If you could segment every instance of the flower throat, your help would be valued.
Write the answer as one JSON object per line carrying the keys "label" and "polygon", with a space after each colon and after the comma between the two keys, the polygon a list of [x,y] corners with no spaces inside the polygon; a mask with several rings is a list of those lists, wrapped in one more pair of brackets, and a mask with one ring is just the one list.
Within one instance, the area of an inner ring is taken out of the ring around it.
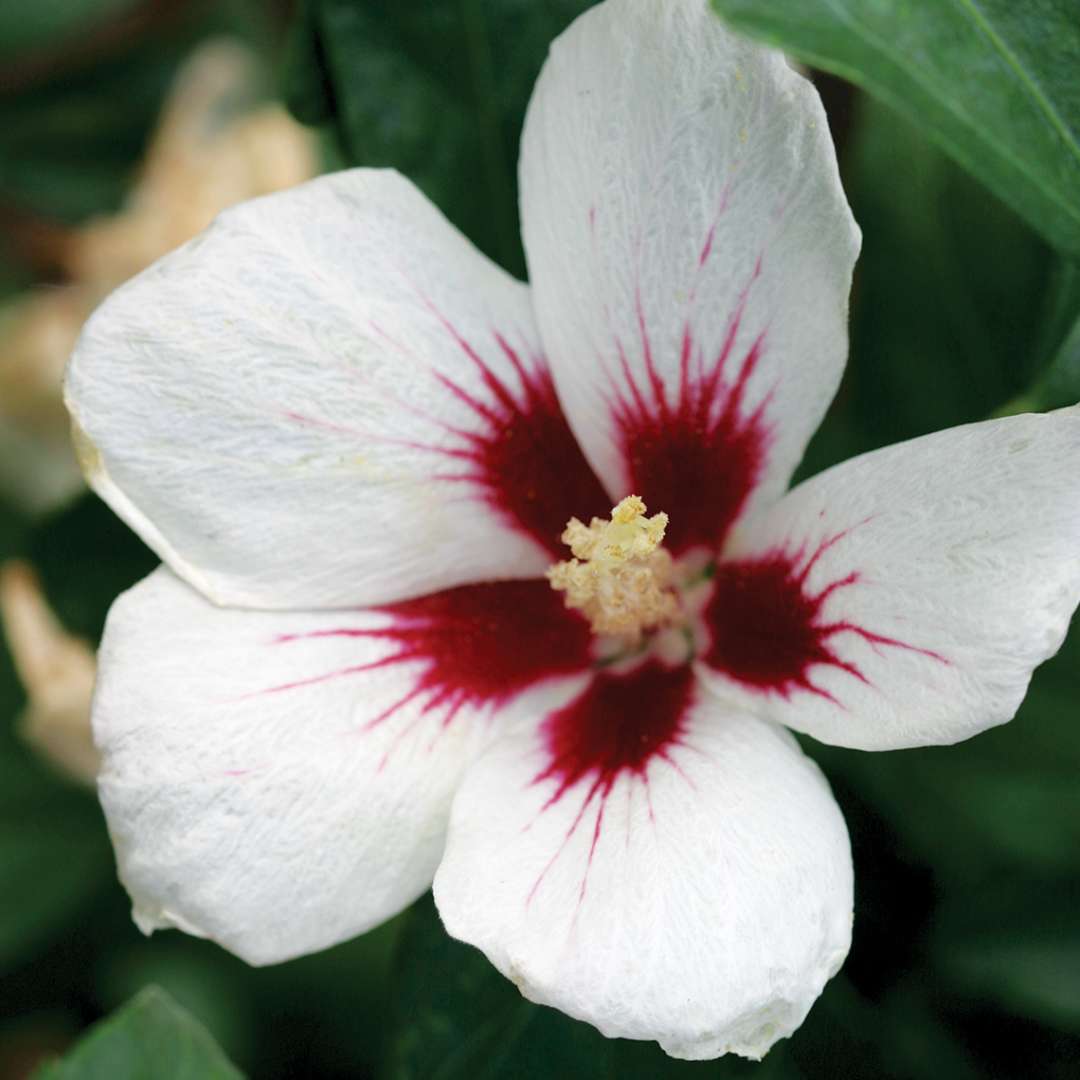
{"label": "flower throat", "polygon": [[556,563],[546,572],[553,589],[565,593],[565,606],[583,612],[595,634],[618,638],[631,645],[639,642],[645,633],[669,627],[679,619],[681,610],[674,582],[676,566],[670,554],[661,546],[669,518],[662,512],[646,517],[647,506],[639,496],[629,495],[614,507],[609,521],[594,517],[588,526],[571,517],[560,539],[571,548],[573,558]]}

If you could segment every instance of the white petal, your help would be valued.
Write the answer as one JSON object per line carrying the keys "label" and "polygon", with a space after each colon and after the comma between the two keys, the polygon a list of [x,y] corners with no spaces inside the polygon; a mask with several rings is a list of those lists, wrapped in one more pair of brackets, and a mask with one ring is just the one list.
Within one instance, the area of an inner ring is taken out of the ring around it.
{"label": "white petal", "polygon": [[144,931],[173,926],[215,940],[252,963],[269,963],[320,949],[362,932],[396,913],[428,887],[442,848],[449,802],[464,766],[490,736],[495,708],[502,724],[527,702],[556,700],[585,660],[573,650],[589,636],[575,628],[544,581],[470,586],[377,611],[302,613],[247,612],[215,608],[163,567],[118,600],[108,619],[94,709],[95,737],[105,758],[98,786],[124,883],[133,897],[135,919]]}
{"label": "white petal", "polygon": [[730,526],[751,505],[781,493],[839,383],[846,355],[848,291],[860,237],[841,188],[826,118],[817,93],[780,55],[732,35],[711,11],[707,0],[609,0],[586,13],[554,44],[531,101],[522,144],[521,181],[524,236],[539,327],[568,417],[595,469],[616,496],[632,491],[670,514],[669,540],[676,549],[698,542],[718,544]]}
{"label": "white petal", "polygon": [[1080,411],[1072,409],[1050,414],[1021,416],[955,428],[858,457],[805,482],[737,535],[717,571],[715,594],[706,615],[713,639],[702,672],[714,690],[749,708],[828,742],[867,750],[953,743],[1012,718],[1026,691],[1033,669],[1058,650],[1080,596]]}
{"label": "white petal", "polygon": [[670,673],[648,666],[627,679],[602,675],[576,702],[549,716],[540,730],[498,741],[468,772],[454,801],[446,852],[435,878],[435,899],[450,934],[480,947],[525,996],[592,1023],[606,1035],[656,1040],[673,1056],[700,1059],[732,1052],[756,1058],[799,1025],[828,978],[839,968],[850,944],[853,888],[849,846],[843,818],[820,772],[781,727],[719,706],[685,668]]}
{"label": "white petal", "polygon": [[358,170],[334,175],[227,210],[208,231],[119,290],[89,321],[69,371],[67,391],[90,480],[101,494],[178,573],[219,603],[292,609],[383,602],[480,579],[536,576],[560,549],[558,536],[570,515],[605,511],[608,502],[563,420],[537,342],[528,290],[478,254],[413,186],[393,172]]}

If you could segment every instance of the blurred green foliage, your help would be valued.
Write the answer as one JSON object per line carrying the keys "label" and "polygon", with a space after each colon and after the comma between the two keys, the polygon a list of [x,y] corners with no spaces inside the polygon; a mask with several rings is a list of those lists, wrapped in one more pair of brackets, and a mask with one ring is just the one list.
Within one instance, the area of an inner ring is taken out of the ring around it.
{"label": "blurred green foliage", "polygon": [[255,6],[231,0],[221,3],[136,2],[132,0],[80,0],[76,3],[4,4],[0,10],[0,206],[6,214],[46,222],[74,222],[118,207],[177,68],[196,42],[212,34],[232,34],[264,42],[267,32]]}
{"label": "blurred green foliage", "polygon": [[[57,782],[45,764],[15,738],[9,717],[0,738],[0,970],[7,970],[26,957],[61,926],[76,916],[89,899],[107,880],[111,862],[109,847],[92,794]],[[3,701],[9,711],[14,698],[11,668],[5,667]]]}
{"label": "blurred green foliage", "polygon": [[[847,1077],[1076,1077],[1080,1067],[1080,636],[1074,633],[1060,655],[1038,672],[1017,721],[959,746],[873,756],[805,743],[830,777],[851,829],[858,889],[854,951],[801,1030],[763,1062],[673,1063],[650,1045],[608,1041],[586,1026],[526,1001],[473,950],[446,938],[428,897],[387,927],[325,953],[268,969],[252,970],[211,944],[168,933],[144,940],[132,926],[96,801],[37,760],[14,732],[23,699],[6,654],[0,658],[0,1073],[68,1045],[81,1030],[153,982],[201,1021],[239,1068],[257,1077],[755,1077],[759,1080]],[[791,4],[715,0],[718,8],[886,96],[907,118],[833,78],[822,81],[847,189],[866,238],[852,303],[852,360],[836,403],[808,455],[803,474],[872,447],[1025,404],[1047,407],[1080,399],[1080,274],[1051,247],[1075,250],[1077,194],[1069,161],[1054,171],[1052,134],[1032,130],[1046,113],[1013,78],[979,99],[981,67],[935,51],[939,21],[961,18],[961,3],[874,4],[874,11],[909,14],[903,31],[920,68],[877,64],[853,21],[837,27],[838,4],[806,3],[781,27]],[[0,290],[47,273],[25,255],[25,226],[77,220],[119,203],[176,65],[195,41],[229,26],[253,40],[282,71],[282,91],[299,117],[333,132],[342,164],[393,165],[413,178],[478,245],[516,273],[524,272],[516,216],[516,146],[527,96],[551,38],[585,5],[584,0],[440,0],[418,6],[381,0],[306,0],[287,25],[269,18],[267,5],[81,1],[0,9],[0,148],[0,222],[12,221]],[[153,567],[154,559],[100,503],[88,496],[44,521],[30,521],[0,503],[0,556],[29,556],[66,626],[92,640],[100,634],[110,599]],[[191,1053],[214,1053],[167,998],[141,998],[88,1038],[53,1076],[95,1075],[71,1069],[125,1045],[164,1047],[183,1036]],[[1055,65],[1072,38],[1068,27],[1041,51],[1016,45],[1018,56],[1075,137],[1078,100]],[[1020,6],[1051,28],[1063,9],[1057,0]],[[1001,32],[1014,45],[1025,29],[1012,18]],[[228,1068],[215,1055],[198,1076]],[[1018,147],[1030,166],[1017,178]],[[174,1060],[162,1049],[160,1077]]]}
{"label": "blurred green foliage", "polygon": [[136,5],[136,0],[39,0],[32,6],[7,3],[0,8],[0,61],[16,64],[37,48],[46,48],[58,41],[72,41],[82,32],[95,30],[111,18],[131,11]]}
{"label": "blurred green foliage", "polygon": [[516,212],[517,145],[525,107],[549,41],[590,4],[587,0],[466,0],[457,3],[403,4],[390,0],[302,0],[300,21],[293,35],[286,91],[291,109],[304,122],[333,124],[348,163],[393,166],[414,181],[480,249],[520,277],[525,273]]}
{"label": "blurred green foliage", "polygon": [[237,1080],[241,1075],[230,1063],[204,1028],[161,989],[151,986],[107,1020],[101,1022],[61,1061],[45,1065],[35,1073],[35,1080],[151,1080],[166,1075],[177,1080]]}

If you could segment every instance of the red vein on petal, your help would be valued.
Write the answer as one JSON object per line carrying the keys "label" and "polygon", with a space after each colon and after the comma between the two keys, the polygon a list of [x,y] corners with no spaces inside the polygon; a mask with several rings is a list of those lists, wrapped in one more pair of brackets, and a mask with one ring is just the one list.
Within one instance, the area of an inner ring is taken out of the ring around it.
{"label": "red vein on petal", "polygon": [[548,764],[532,779],[532,785],[553,785],[539,812],[541,816],[585,784],[580,804],[560,843],[529,891],[525,903],[529,904],[579,828],[589,807],[596,804],[597,812],[579,891],[579,903],[585,896],[588,878],[601,836],[607,802],[619,778],[627,778],[645,788],[651,819],[653,815],[649,786],[649,768],[654,761],[663,761],[687,778],[672,756],[673,749],[685,745],[687,716],[693,699],[695,682],[689,666],[667,669],[652,661],[624,674],[605,672],[595,675],[583,692],[569,704],[547,716],[541,728],[541,738]]}
{"label": "red vein on petal", "polygon": [[277,648],[335,641],[379,641],[389,646],[386,655],[270,686],[244,696],[248,698],[300,690],[336,680],[359,677],[387,667],[408,666],[412,674],[399,696],[366,720],[361,730],[369,731],[388,721],[410,703],[419,702],[421,715],[439,714],[443,728],[452,723],[463,708],[495,710],[538,682],[583,672],[591,663],[592,636],[586,623],[576,613],[569,611],[545,580],[524,580],[463,586],[373,610],[387,620],[384,625],[368,626],[343,625],[277,634],[267,643]]}
{"label": "red vein on petal", "polygon": [[560,535],[570,517],[605,513],[611,502],[583,455],[562,412],[549,368],[543,356],[530,357],[528,364],[506,334],[493,328],[490,340],[514,377],[501,377],[473,343],[426,297],[421,298],[468,360],[479,377],[479,386],[466,385],[464,378],[436,372],[438,382],[471,412],[476,426],[470,429],[447,423],[442,426],[457,444],[432,446],[434,451],[468,466],[461,471],[436,473],[439,481],[469,484],[479,499],[491,508],[506,526],[529,537],[555,558],[563,556]]}
{"label": "red vein on petal", "polygon": [[[747,407],[746,394],[768,344],[765,331],[759,332],[735,363],[736,347],[752,288],[761,275],[762,260],[759,256],[749,280],[740,293],[717,350],[709,359],[695,329],[693,296],[677,345],[677,377],[670,387],[664,380],[640,295],[634,295],[641,372],[637,374],[625,344],[616,336],[615,347],[620,375],[611,404],[615,433],[626,467],[628,489],[666,511],[671,519],[665,543],[676,554],[696,546],[719,549],[762,475],[773,433],[765,417],[773,392],[766,393],[752,410]],[[713,252],[714,236],[708,235],[700,252],[706,258]]]}

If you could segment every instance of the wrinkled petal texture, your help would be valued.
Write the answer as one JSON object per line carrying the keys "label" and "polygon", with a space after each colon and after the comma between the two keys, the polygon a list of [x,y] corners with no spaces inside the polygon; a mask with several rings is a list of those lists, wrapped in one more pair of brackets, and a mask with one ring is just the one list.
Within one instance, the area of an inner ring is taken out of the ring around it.
{"label": "wrinkled petal texture", "polygon": [[520,171],[523,228],[538,324],[568,418],[593,466],[616,498],[633,491],[672,517],[667,540],[674,553],[695,545],[719,546],[737,518],[781,494],[837,387],[846,357],[848,291],[860,236],[842,192],[824,110],[814,88],[775,53],[731,35],[703,0],[610,0],[585,13],[553,46],[526,116]]}
{"label": "wrinkled petal texture", "polygon": [[602,674],[569,704],[549,714],[538,730],[499,740],[468,770],[453,805],[446,854],[435,877],[435,901],[450,933],[479,947],[532,1000],[554,1006],[612,1036],[657,1040],[671,1055],[697,1059],[733,1052],[756,1058],[797,1027],[849,949],[853,890],[848,838],[842,816],[819,770],[779,726],[720,706],[686,669],[665,670],[651,664],[624,678]]}
{"label": "wrinkled petal texture", "polygon": [[69,371],[67,392],[90,480],[98,491],[181,576],[219,603],[276,608],[316,608],[386,602],[472,581],[537,575],[559,550],[558,536],[571,514],[603,512],[608,503],[560,412],[535,332],[528,291],[476,252],[413,186],[393,172],[358,170],[336,174],[226,211],[204,235],[157,264],[111,297],[89,322]]}
{"label": "wrinkled petal texture", "polygon": [[1020,416],[955,428],[858,457],[807,481],[739,533],[717,570],[716,591],[706,616],[712,638],[701,672],[718,695],[828,742],[867,750],[953,743],[1011,719],[1023,698],[1033,669],[1059,649],[1080,594],[1080,412],[1072,409],[1050,414]]}
{"label": "wrinkled petal texture", "polygon": [[107,623],[94,710],[95,737],[104,757],[99,786],[123,881],[133,898],[135,919],[144,931],[173,926],[215,940],[253,964],[274,962],[317,950],[366,931],[402,909],[428,887],[442,850],[450,799],[465,765],[491,736],[494,718],[509,726],[520,708],[529,716],[571,695],[588,660],[588,628],[566,613],[544,581],[467,586],[378,610],[305,613],[248,612],[216,608],[163,567],[117,601]]}

